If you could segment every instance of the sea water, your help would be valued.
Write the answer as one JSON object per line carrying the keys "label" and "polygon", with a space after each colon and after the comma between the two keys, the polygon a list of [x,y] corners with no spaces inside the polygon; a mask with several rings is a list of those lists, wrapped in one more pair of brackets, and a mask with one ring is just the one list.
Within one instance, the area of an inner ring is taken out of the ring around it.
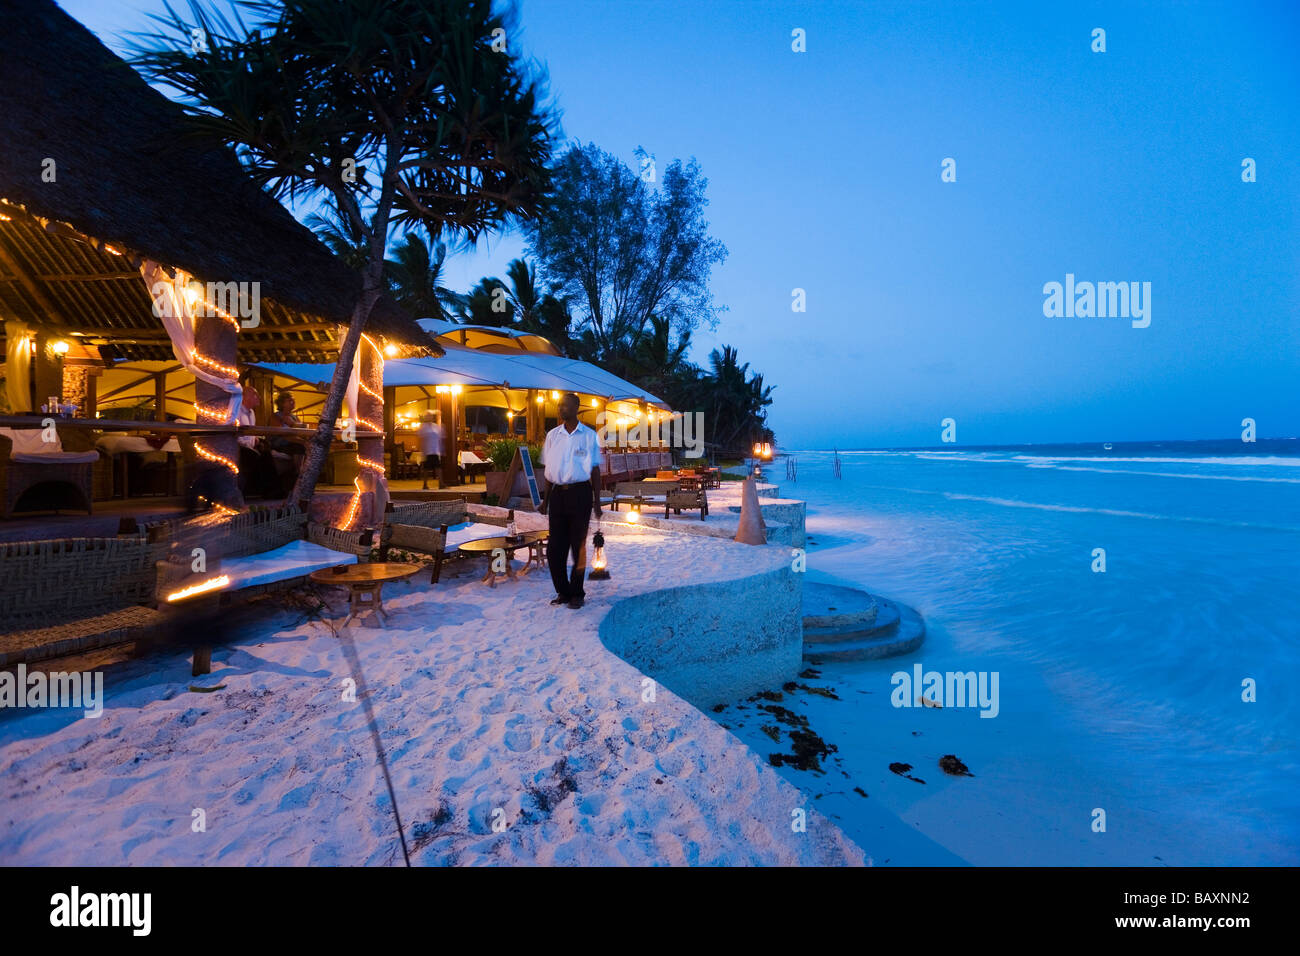
{"label": "sea water", "polygon": [[[1170,865],[1300,863],[1300,693],[1300,459],[1293,443],[1191,445],[840,452],[842,479],[834,478],[832,452],[796,451],[797,481],[783,480],[780,460],[767,469],[784,494],[808,501],[809,578],[854,585],[915,606],[927,622],[927,642],[913,654],[882,661],[821,665],[822,678],[842,700],[808,703],[815,727],[838,748],[844,771],[910,824],[972,863]],[[891,676],[921,663],[925,670],[999,673],[1000,702],[995,720],[950,708],[901,708],[890,702]],[[935,763],[946,752],[958,755],[976,776],[949,778]],[[887,770],[892,761],[912,763],[924,786]],[[853,834],[852,798],[833,814]]]}

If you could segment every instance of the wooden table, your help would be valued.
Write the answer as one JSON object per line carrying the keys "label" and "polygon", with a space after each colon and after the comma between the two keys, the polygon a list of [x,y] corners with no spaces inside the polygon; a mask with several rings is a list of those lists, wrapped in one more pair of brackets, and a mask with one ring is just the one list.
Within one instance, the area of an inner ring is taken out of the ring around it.
{"label": "wooden table", "polygon": [[[384,583],[404,579],[420,571],[422,566],[416,564],[389,562],[375,562],[320,569],[312,572],[308,577],[312,582],[325,585],[345,586],[349,589],[350,603],[350,612],[344,624],[365,611],[374,609],[386,622],[386,615],[382,603],[381,589]],[[370,595],[370,600],[363,600],[363,595]]]}
{"label": "wooden table", "polygon": [[[514,551],[525,547],[529,548],[529,559],[518,574],[525,575],[533,568],[542,566],[543,551],[549,530],[525,531],[514,537],[501,536],[471,540],[460,544],[457,550],[472,553],[486,553],[489,559],[487,571],[481,581],[494,588],[500,576],[513,581],[517,578],[512,561]],[[499,572],[494,569],[498,551],[502,553],[505,563],[505,572]]]}

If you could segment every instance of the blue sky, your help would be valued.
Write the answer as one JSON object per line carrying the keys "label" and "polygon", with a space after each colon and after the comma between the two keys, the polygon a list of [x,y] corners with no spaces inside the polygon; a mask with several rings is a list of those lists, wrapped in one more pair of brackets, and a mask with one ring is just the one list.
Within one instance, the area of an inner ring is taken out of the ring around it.
{"label": "blue sky", "polygon": [[[708,179],[710,229],[731,251],[711,285],[723,313],[716,331],[697,332],[696,361],[724,341],[777,387],[770,421],[785,447],[938,445],[942,418],[956,419],[958,444],[1206,438],[1236,436],[1244,417],[1256,419],[1261,438],[1300,435],[1300,5],[1290,3],[1013,4],[626,0],[523,0],[523,48],[546,64],[567,137],[596,144],[629,162],[641,145],[663,166],[674,158],[697,157]],[[1124,318],[1045,318],[1043,286],[1069,274],[1080,280],[1151,282],[1151,325],[1137,330]],[[152,0],[66,0],[62,5],[120,53],[120,33],[141,29]],[[464,289],[522,252],[520,239],[505,235],[451,262],[449,285]],[[1241,162],[1248,156],[1257,163],[1257,182],[1242,183]],[[955,158],[957,182],[941,183],[941,161]],[[793,29],[806,30],[807,53],[791,51]],[[1106,53],[1092,53],[1092,30],[1106,30]],[[806,290],[807,312],[790,309],[795,288]]]}

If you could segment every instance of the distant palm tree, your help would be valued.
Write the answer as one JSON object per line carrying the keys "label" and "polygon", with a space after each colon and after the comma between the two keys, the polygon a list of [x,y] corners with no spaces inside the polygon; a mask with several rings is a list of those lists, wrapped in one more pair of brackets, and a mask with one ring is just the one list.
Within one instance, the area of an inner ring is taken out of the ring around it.
{"label": "distant palm tree", "polygon": [[387,263],[387,275],[390,292],[397,304],[414,317],[454,320],[462,304],[463,297],[441,284],[447,249],[445,243],[437,242],[431,250],[420,236],[410,232],[394,250],[394,258]]}
{"label": "distant palm tree", "polygon": [[711,406],[713,440],[726,449],[745,451],[749,442],[761,436],[766,430],[766,409],[772,402],[772,387],[763,385],[763,375],[756,373],[749,373],[749,363],[739,364],[737,349],[724,345],[721,351],[714,349],[710,355],[710,373],[705,382]]}
{"label": "distant palm tree", "polygon": [[536,270],[523,259],[515,259],[508,264],[506,272],[508,282],[495,277],[484,277],[469,293],[462,297],[459,313],[465,323],[511,328],[546,337],[564,354],[571,355],[574,344],[570,334],[571,314],[567,301],[538,289]]}
{"label": "distant palm tree", "polygon": [[652,315],[649,320],[649,327],[636,335],[623,363],[627,375],[656,395],[663,397],[671,390],[671,385],[680,379],[686,365],[686,356],[691,343],[691,333],[686,329],[679,335],[675,344],[672,340],[672,324],[668,319]]}
{"label": "distant palm tree", "polygon": [[369,253],[367,241],[352,225],[350,221],[338,215],[327,207],[324,212],[313,212],[306,217],[306,224],[333,253],[351,267],[359,271],[364,267]]}

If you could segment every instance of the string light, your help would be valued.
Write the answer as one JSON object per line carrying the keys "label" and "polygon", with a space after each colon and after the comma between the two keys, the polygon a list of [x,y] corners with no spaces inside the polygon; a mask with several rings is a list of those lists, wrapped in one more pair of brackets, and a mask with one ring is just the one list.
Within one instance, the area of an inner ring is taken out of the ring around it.
{"label": "string light", "polygon": [[353,522],[358,512],[362,493],[362,489],[359,474],[354,480],[355,491],[351,500],[348,513],[343,522],[343,526],[342,530],[350,530]]}
{"label": "string light", "polygon": [[355,416],[355,421],[359,424],[364,426],[370,430],[376,432],[384,432],[383,426],[360,417],[361,416]]}
{"label": "string light", "polygon": [[196,441],[194,446],[196,454],[205,459],[214,463],[221,464],[233,473],[238,473],[238,465],[230,459],[208,450]]}
{"label": "string light", "polygon": [[203,405],[196,400],[193,406],[197,414],[211,419],[218,422],[224,423],[227,416],[226,410],[213,406],[209,406]]}
{"label": "string light", "polygon": [[238,369],[234,367],[225,365],[205,355],[196,348],[191,351],[191,358],[196,364],[203,365],[223,373],[228,377],[233,379],[238,376]]}
{"label": "string light", "polygon": [[357,464],[361,467],[370,469],[382,474],[385,470],[382,462],[366,459],[358,455],[356,459]]}

